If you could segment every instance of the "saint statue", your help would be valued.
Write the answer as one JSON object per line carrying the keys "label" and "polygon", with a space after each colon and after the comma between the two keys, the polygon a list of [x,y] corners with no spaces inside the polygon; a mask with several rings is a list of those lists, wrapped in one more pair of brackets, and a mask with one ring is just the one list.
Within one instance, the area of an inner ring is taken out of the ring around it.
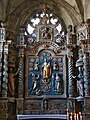
{"label": "saint statue", "polygon": [[79,73],[77,83],[77,89],[79,93],[80,94],[78,95],[83,97],[84,93],[84,87],[83,74],[83,70],[82,66],[80,66],[78,67]]}
{"label": "saint statue", "polygon": [[14,76],[12,70],[13,72],[12,68],[10,68],[9,77],[9,89],[11,96],[14,96]]}
{"label": "saint statue", "polygon": [[46,27],[44,32],[42,33],[42,37],[45,39],[51,39],[51,33],[49,32],[49,28]]}
{"label": "saint statue", "polygon": [[83,81],[79,80],[77,82],[77,91],[79,92],[79,96],[83,97],[84,93],[83,86]]}
{"label": "saint statue", "polygon": [[57,84],[56,88],[59,93],[61,90],[61,79],[59,74],[57,72],[56,76],[56,80]]}
{"label": "saint statue", "polygon": [[10,67],[9,76],[9,85],[8,83],[9,87],[9,91],[11,96],[14,96],[14,92],[15,90],[14,86],[15,78],[14,77],[18,74],[19,70],[19,69],[15,72],[17,73],[13,73],[13,69],[14,68]]}
{"label": "saint statue", "polygon": [[39,63],[37,61],[34,66],[34,70],[39,70]]}
{"label": "saint statue", "polygon": [[43,78],[49,78],[51,74],[50,61],[48,64],[45,58],[42,68],[42,72]]}
{"label": "saint statue", "polygon": [[58,70],[58,65],[55,61],[53,64],[53,70]]}
{"label": "saint statue", "polygon": [[33,75],[34,78],[32,86],[30,90],[29,89],[29,93],[39,95],[41,93],[40,86],[39,76],[40,77],[39,75]]}

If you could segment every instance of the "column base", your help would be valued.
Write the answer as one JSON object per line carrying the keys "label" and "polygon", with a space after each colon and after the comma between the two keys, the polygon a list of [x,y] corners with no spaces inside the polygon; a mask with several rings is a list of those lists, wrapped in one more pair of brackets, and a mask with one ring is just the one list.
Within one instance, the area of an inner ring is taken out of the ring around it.
{"label": "column base", "polygon": [[85,119],[83,120],[90,120],[90,96],[86,96],[85,98],[84,96],[84,113],[83,114]]}

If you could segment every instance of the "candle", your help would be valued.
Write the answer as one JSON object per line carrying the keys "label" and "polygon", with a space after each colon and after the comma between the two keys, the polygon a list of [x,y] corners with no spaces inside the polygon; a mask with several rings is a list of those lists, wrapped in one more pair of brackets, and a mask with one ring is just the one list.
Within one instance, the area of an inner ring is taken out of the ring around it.
{"label": "candle", "polygon": [[74,120],[76,120],[76,112],[74,115]]}
{"label": "candle", "polygon": [[72,111],[71,113],[70,120],[72,120]]}
{"label": "candle", "polygon": [[79,115],[77,113],[77,120],[79,120]]}
{"label": "candle", "polygon": [[72,116],[70,116],[70,120],[72,120]]}
{"label": "candle", "polygon": [[80,120],[82,120],[82,114],[80,117]]}
{"label": "candle", "polygon": [[80,120],[82,120],[82,117],[81,112],[79,112]]}
{"label": "candle", "polygon": [[67,116],[69,113],[68,108],[67,110]]}
{"label": "candle", "polygon": [[69,120],[69,112],[67,108],[67,120]]}
{"label": "candle", "polygon": [[79,112],[79,115],[81,115],[81,112]]}

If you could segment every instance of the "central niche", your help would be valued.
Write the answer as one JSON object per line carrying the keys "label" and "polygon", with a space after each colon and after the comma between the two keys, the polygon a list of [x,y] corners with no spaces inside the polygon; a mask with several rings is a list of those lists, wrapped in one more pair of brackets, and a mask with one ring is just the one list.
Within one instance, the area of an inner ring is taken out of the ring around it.
{"label": "central niche", "polygon": [[28,59],[28,96],[35,95],[41,96],[42,95],[63,95],[64,93],[64,84],[65,82],[63,74],[64,74],[64,70],[62,69],[64,69],[65,57],[64,55],[58,55],[52,54],[54,53],[48,50],[46,52],[45,50],[43,51],[37,56],[29,56]]}

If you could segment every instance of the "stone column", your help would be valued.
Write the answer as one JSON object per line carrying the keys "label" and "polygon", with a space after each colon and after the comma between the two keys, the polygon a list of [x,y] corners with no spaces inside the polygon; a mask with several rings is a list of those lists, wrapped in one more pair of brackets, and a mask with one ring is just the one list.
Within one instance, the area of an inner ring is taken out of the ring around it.
{"label": "stone column", "polygon": [[3,76],[2,78],[3,72],[3,54],[4,50],[5,36],[5,30],[4,23],[2,21],[0,24],[0,97],[2,93],[2,82]]}
{"label": "stone column", "polygon": [[89,120],[90,118],[90,113],[89,115],[90,111],[90,57],[89,59],[90,55],[89,57],[90,51],[90,34],[89,30],[90,32],[90,28],[87,24],[86,30],[87,28],[86,32],[87,30],[87,32],[86,36],[87,34],[86,39],[80,41],[81,45],[81,47],[83,54],[83,66],[84,70],[83,68],[84,83],[84,92],[85,94],[84,99],[84,103],[83,107],[84,105],[83,110],[83,117],[85,120]]}
{"label": "stone column", "polygon": [[2,59],[3,55],[3,42],[0,41],[0,97],[2,92],[1,93],[2,88],[1,90],[2,86],[2,67],[3,67],[2,63],[3,57]]}
{"label": "stone column", "polygon": [[[80,58],[78,62],[77,60],[77,65],[78,63],[77,67],[79,68],[79,73],[80,75],[80,71],[83,70],[81,74],[81,78],[79,74],[79,80],[82,81],[80,80],[84,81],[84,86],[83,84],[84,89],[83,93],[84,91],[83,99],[77,99],[81,102],[82,106],[82,109],[81,109],[83,116],[83,120],[89,120],[90,118],[90,113],[89,115],[90,111],[90,101],[89,103],[90,99],[90,61],[89,57],[90,47],[90,19],[87,19],[85,23],[82,23],[79,27],[78,25],[77,30],[78,36],[77,34],[78,41],[77,43],[82,52],[82,54],[83,56],[81,61]],[[80,70],[81,67],[82,67],[84,68]],[[80,64],[81,62],[81,66]]]}
{"label": "stone column", "polygon": [[76,44],[76,35],[73,28],[75,28],[71,25],[68,25],[67,34],[67,44]]}
{"label": "stone column", "polygon": [[0,79],[1,77],[0,82],[0,86],[1,86],[0,90],[2,97],[7,97],[8,85],[7,87],[8,79],[8,59],[7,61],[8,53],[8,45],[12,42],[10,41],[6,41],[5,38],[6,37],[5,34],[5,29],[4,24],[2,21],[0,24],[1,28],[0,26],[0,41],[1,45],[0,43],[1,49],[1,53],[0,58],[1,56],[1,64],[0,68],[2,71],[0,77],[1,75]]}
{"label": "stone column", "polygon": [[8,55],[7,57],[8,53],[8,45],[6,43],[4,46],[4,54],[3,59],[4,57],[3,62],[3,76],[2,89],[2,97],[7,97],[8,87],[7,83],[8,85],[8,57],[7,59]]}
{"label": "stone column", "polygon": [[73,94],[74,91],[73,80],[73,61],[72,57],[68,57],[68,72],[69,84],[68,89],[69,87],[69,97],[73,97],[74,92]]}
{"label": "stone column", "polygon": [[67,52],[68,56],[67,54],[68,58],[68,93],[69,97],[73,97],[77,95],[74,94],[76,94],[75,90],[75,86],[74,81],[75,83],[74,79],[74,76],[73,71],[74,73],[73,68],[74,70],[73,65],[73,54],[72,49],[77,45],[72,44],[74,45],[71,44],[68,44],[67,47]]}
{"label": "stone column", "polygon": [[[90,19],[87,19],[86,22],[85,26],[86,28],[86,39],[89,40],[90,40]],[[90,45],[90,42],[89,43]]]}
{"label": "stone column", "polygon": [[24,43],[24,28],[21,28],[20,31],[20,42],[18,46],[19,50],[19,74],[18,81],[19,79],[18,86],[18,96],[19,98],[23,98],[24,92],[24,50],[26,46]]}
{"label": "stone column", "polygon": [[75,95],[75,90],[74,92],[75,89],[74,80],[73,67],[73,63],[74,65],[73,61],[74,63],[73,58],[73,48],[77,47],[76,46],[76,41],[75,36],[76,36],[74,32],[73,27],[72,25],[69,25],[67,31],[67,43],[66,47],[67,49],[68,63],[68,80],[69,78],[68,87],[68,91],[69,97],[74,97]]}
{"label": "stone column", "polygon": [[7,41],[4,45],[3,58],[3,74],[2,87],[2,97],[7,97],[8,87],[7,83],[8,85],[8,47],[11,42],[12,41]]}
{"label": "stone column", "polygon": [[20,31],[20,36],[19,45],[17,46],[19,50],[19,67],[18,65],[19,70],[18,81],[18,98],[16,102],[17,102],[16,105],[17,103],[16,110],[16,114],[23,114],[23,105],[24,91],[25,87],[24,89],[24,76],[25,78],[24,74],[25,76],[24,69],[24,50],[26,46],[24,43],[24,28],[21,28]]}
{"label": "stone column", "polygon": [[84,87],[85,91],[83,92],[85,92],[85,96],[90,96],[90,81],[89,83],[90,77],[90,70],[89,57],[89,45],[90,39],[85,39],[87,40],[81,40],[81,45],[83,53],[83,61],[84,65],[83,63],[84,71],[83,69],[84,79]]}
{"label": "stone column", "polygon": [[22,57],[21,55],[19,58],[19,78],[18,91],[18,97],[23,98],[23,93],[24,95],[23,90],[24,92],[24,86],[23,88],[24,84],[24,56]]}

